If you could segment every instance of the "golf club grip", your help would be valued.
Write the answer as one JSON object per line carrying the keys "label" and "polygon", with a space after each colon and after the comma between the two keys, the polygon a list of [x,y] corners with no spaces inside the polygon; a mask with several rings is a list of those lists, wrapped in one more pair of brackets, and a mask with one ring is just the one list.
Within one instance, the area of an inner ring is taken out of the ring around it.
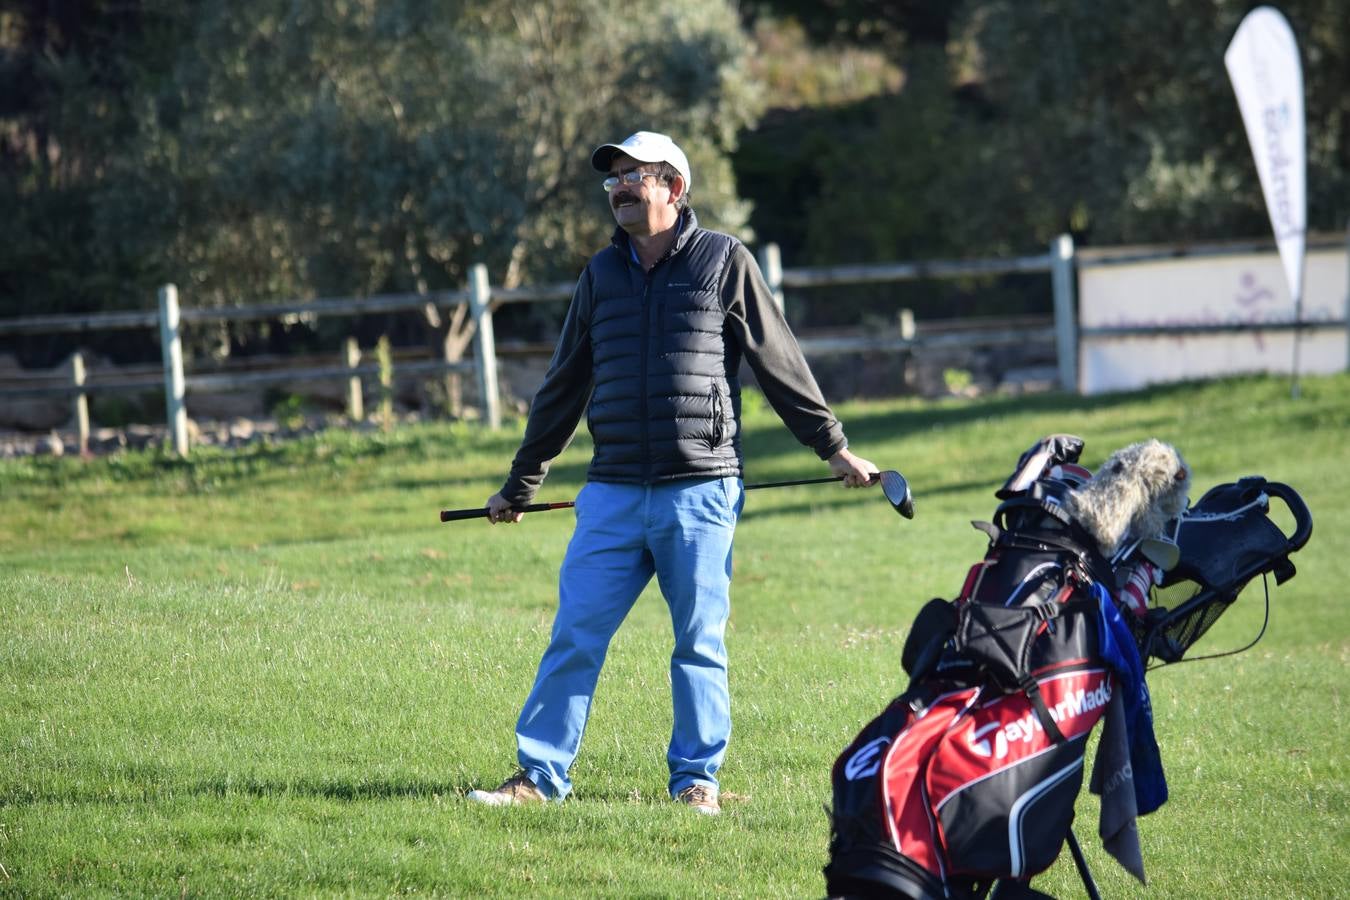
{"label": "golf club grip", "polygon": [[440,510],[440,522],[457,522],[461,519],[468,518],[487,518],[487,508],[486,506],[481,509],[469,510]]}
{"label": "golf club grip", "polygon": [[[485,518],[489,515],[486,507],[469,509],[453,510],[440,510],[440,519],[441,523],[478,518]],[[563,503],[539,503],[513,507],[515,512],[539,512],[572,507],[575,503],[569,502]]]}

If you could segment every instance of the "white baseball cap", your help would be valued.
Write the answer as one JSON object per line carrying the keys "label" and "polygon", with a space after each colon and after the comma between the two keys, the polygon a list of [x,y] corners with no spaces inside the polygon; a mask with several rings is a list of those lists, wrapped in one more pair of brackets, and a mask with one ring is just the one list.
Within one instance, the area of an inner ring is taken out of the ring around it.
{"label": "white baseball cap", "polygon": [[692,181],[689,165],[685,154],[668,135],[646,131],[639,131],[617,144],[604,144],[594,150],[591,159],[592,166],[599,172],[609,173],[614,158],[618,153],[626,154],[641,163],[666,162],[672,165],[684,179],[687,191],[691,185]]}

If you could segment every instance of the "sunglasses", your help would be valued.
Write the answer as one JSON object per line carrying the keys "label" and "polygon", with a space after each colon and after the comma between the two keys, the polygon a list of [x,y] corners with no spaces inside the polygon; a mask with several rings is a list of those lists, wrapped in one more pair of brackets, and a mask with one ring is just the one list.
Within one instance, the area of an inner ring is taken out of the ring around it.
{"label": "sunglasses", "polygon": [[619,175],[612,175],[602,180],[602,185],[605,191],[609,192],[620,185],[635,186],[639,185],[645,177],[670,180],[665,176],[659,173],[642,171],[635,169],[624,172]]}

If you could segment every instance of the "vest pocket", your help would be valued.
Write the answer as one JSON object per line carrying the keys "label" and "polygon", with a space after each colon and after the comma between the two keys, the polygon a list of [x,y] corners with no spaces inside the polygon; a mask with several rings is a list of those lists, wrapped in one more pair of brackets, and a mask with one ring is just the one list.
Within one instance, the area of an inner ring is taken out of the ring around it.
{"label": "vest pocket", "polygon": [[712,433],[711,446],[714,450],[721,446],[725,438],[724,409],[724,401],[718,385],[714,382],[711,389]]}

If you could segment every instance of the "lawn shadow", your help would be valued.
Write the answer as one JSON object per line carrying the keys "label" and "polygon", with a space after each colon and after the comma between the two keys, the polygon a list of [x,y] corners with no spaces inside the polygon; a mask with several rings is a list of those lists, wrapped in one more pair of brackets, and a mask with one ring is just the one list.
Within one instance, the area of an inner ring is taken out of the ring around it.
{"label": "lawn shadow", "polygon": [[[908,436],[935,432],[974,422],[1026,414],[1061,415],[1065,420],[1059,431],[1076,434],[1074,420],[1081,415],[1139,403],[1141,391],[1083,397],[1059,391],[1040,394],[991,396],[965,400],[922,402],[909,409],[852,409],[843,424],[851,446],[866,457],[870,448]],[[771,413],[743,427],[742,437],[747,481],[794,477],[820,477],[822,466]],[[555,463],[550,469],[547,484],[584,485],[589,465],[590,438],[584,430],[579,431],[571,447],[586,454],[573,461]],[[482,477],[456,477],[447,473],[447,478],[401,479],[389,483],[399,489],[448,488],[482,483]],[[1203,383],[1184,382],[1153,387],[1142,393],[1152,400],[1195,392]],[[922,488],[925,495],[982,486],[975,483],[964,485],[944,485]],[[506,476],[516,439],[512,437],[503,458],[502,477]],[[999,473],[1000,482],[1008,473]]]}
{"label": "lawn shadow", "polygon": [[[878,487],[861,490],[848,490],[835,485],[822,485],[821,490],[826,495],[805,502],[783,503],[761,506],[755,506],[755,493],[749,494],[739,522],[743,522],[786,516],[801,516],[827,509],[832,511],[857,504],[865,505],[871,502],[887,504],[887,500]],[[922,516],[922,507],[925,500],[949,494],[962,494],[974,490],[987,491],[990,496],[1002,484],[1007,474],[1001,474],[997,479],[974,481],[963,481],[931,485],[911,485],[916,507],[916,520]],[[897,522],[902,521],[901,517],[896,513]]]}
{"label": "lawn shadow", "polygon": [[224,774],[197,783],[191,791],[194,795],[221,797],[241,795],[263,798],[310,797],[350,802],[421,797],[429,798],[467,793],[472,788],[448,781],[414,779],[326,778],[266,779],[240,778]]}
{"label": "lawn shadow", "polygon": [[181,796],[225,798],[235,796],[266,798],[311,797],[349,802],[419,797],[449,796],[467,793],[472,788],[463,783],[412,778],[306,777],[269,779],[241,776],[226,772],[185,784],[157,768],[138,766],[114,789],[106,785],[82,785],[76,790],[25,791],[0,794],[0,806],[15,806],[35,803],[96,804],[141,803]]}
{"label": "lawn shadow", "polygon": [[[908,409],[855,409],[850,411],[843,423],[851,447],[867,457],[869,447],[906,437],[987,420],[1030,414],[1063,416],[1065,422],[1057,430],[1076,434],[1074,420],[1085,413],[1095,414],[1118,407],[1138,404],[1141,399],[1156,400],[1193,393],[1206,385],[1202,381],[1154,386],[1143,392],[1128,392],[1084,397],[1061,392],[1015,396],[1003,395],[964,400],[924,402]],[[755,462],[767,465],[801,453],[802,447],[780,422],[766,418],[745,428],[743,439],[747,446],[747,469],[753,477]]]}
{"label": "lawn shadow", "polygon": [[[441,489],[459,488],[487,483],[495,486],[505,479],[510,470],[512,456],[510,452],[503,456],[500,472],[486,479],[482,476],[455,476],[449,473],[454,461],[447,458],[447,477],[409,478],[392,479],[384,484],[402,490]],[[546,484],[552,485],[585,483],[590,458],[573,462],[555,462],[549,469]]]}

